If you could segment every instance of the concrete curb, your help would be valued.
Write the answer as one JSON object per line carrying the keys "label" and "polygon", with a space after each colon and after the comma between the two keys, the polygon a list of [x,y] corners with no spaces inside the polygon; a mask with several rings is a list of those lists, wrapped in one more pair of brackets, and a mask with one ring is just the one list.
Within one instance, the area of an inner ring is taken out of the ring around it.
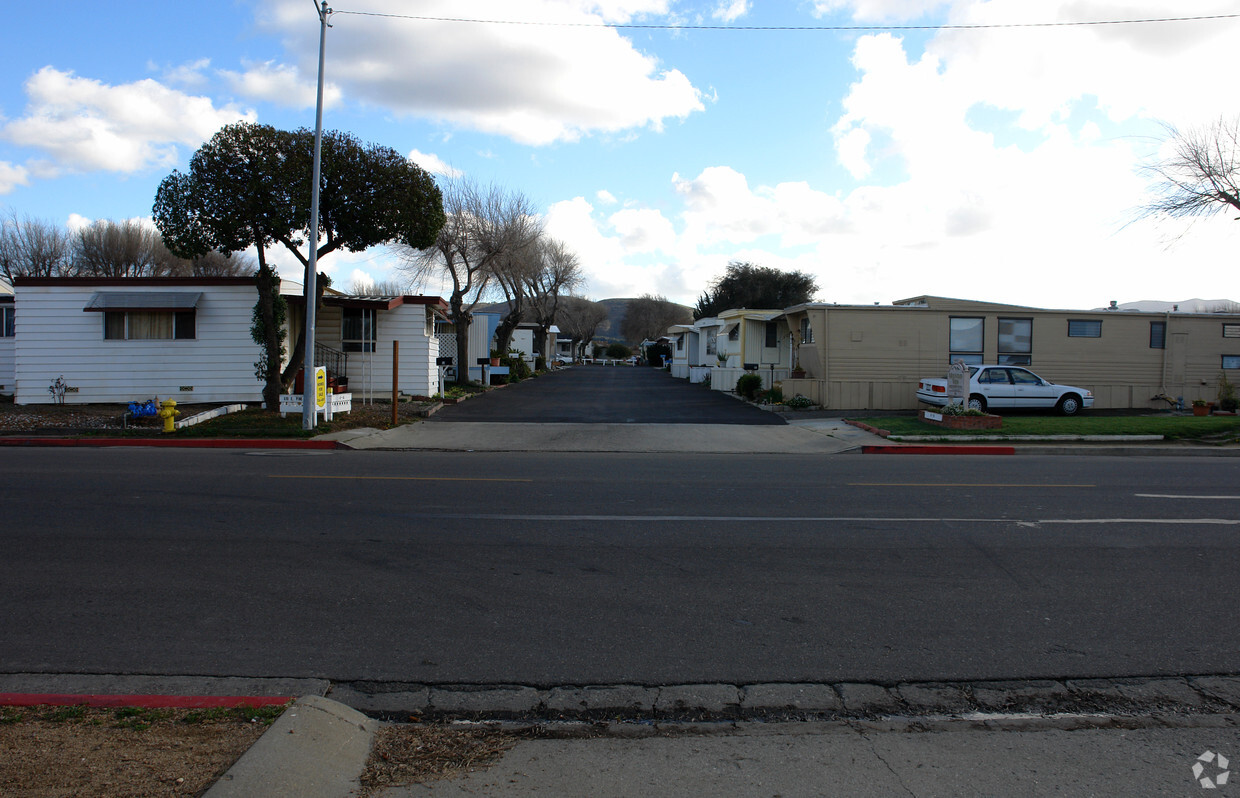
{"label": "concrete curb", "polygon": [[338,702],[316,696],[307,696],[297,700],[205,794],[209,798],[250,798],[254,796],[298,796],[302,798],[342,798],[352,794],[360,785],[359,778],[369,753],[373,736],[382,724]]}
{"label": "concrete curb", "polygon": [[141,447],[167,448],[248,449],[298,449],[331,450],[341,448],[335,441],[325,440],[267,439],[223,439],[203,438],[199,439],[129,438],[71,438],[7,437],[0,439],[0,446],[49,447]]}
{"label": "concrete curb", "polygon": [[756,720],[771,721],[826,721],[904,716],[963,716],[975,713],[1016,713],[1040,715],[1095,713],[1132,716],[1153,713],[1219,714],[1240,712],[1240,676],[1199,676],[1046,680],[901,683],[891,685],[847,682],[835,683],[680,684],[656,686],[629,684],[537,687],[529,685],[424,685],[368,682],[334,683],[330,696],[365,713],[397,720],[561,722],[576,721],[706,722]]}

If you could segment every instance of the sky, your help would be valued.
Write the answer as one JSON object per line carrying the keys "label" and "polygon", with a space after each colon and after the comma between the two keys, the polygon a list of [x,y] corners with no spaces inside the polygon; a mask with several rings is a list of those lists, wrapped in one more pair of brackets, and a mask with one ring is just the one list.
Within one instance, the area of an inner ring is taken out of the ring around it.
{"label": "sky", "polygon": [[[1213,0],[634,0],[337,0],[327,34],[324,126],[400,150],[441,180],[463,179],[524,194],[542,214],[546,231],[576,252],[588,278],[580,293],[594,299],[655,294],[691,305],[732,260],[813,274],[819,301],[871,305],[926,294],[1055,308],[1094,308],[1116,301],[1240,298],[1240,222],[1228,211],[1191,223],[1140,216],[1154,179],[1144,169],[1166,151],[1166,125],[1188,130],[1240,112],[1232,82],[1234,54],[1240,51],[1240,18],[1130,24],[1049,26],[1058,23],[1240,14],[1240,3]],[[45,0],[6,7],[0,75],[0,210],[73,228],[93,220],[149,218],[157,185],[225,124],[247,120],[286,129],[313,128],[320,26],[313,0],[216,0],[209,2]],[[336,287],[401,279],[397,254],[380,247],[361,253],[334,252],[319,262]],[[289,253],[270,251],[283,276],[300,280],[300,268]],[[416,291],[441,294],[445,286],[430,283]]]}

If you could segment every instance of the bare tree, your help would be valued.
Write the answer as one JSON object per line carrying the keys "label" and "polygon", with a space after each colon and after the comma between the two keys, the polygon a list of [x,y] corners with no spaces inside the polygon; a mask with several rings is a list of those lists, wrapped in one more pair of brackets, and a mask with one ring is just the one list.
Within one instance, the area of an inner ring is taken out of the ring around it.
{"label": "bare tree", "polygon": [[550,327],[554,324],[561,298],[577,290],[585,280],[577,255],[559,241],[552,238],[541,242],[541,268],[532,274],[527,283],[532,315],[538,326],[535,349],[546,357],[549,353],[540,351],[547,337]]}
{"label": "bare tree", "polygon": [[451,282],[451,293],[448,301],[457,340],[458,382],[468,382],[469,357],[468,336],[474,309],[491,286],[496,265],[507,253],[517,252],[531,245],[540,232],[530,201],[523,195],[494,186],[483,188],[470,181],[455,181],[443,189],[443,204],[447,219],[433,246],[425,249],[402,248],[403,265],[399,269],[414,284],[423,285],[438,277]]}
{"label": "bare tree", "polygon": [[498,325],[495,333],[496,347],[503,354],[509,350],[512,334],[527,315],[528,285],[544,267],[541,237],[533,240],[528,246],[506,253],[496,260],[493,270],[494,285],[503,296],[507,306],[507,312]]}
{"label": "bare tree", "polygon": [[684,306],[674,303],[661,296],[648,294],[629,302],[620,330],[621,335],[625,340],[638,345],[644,340],[653,340],[665,334],[671,325],[692,323],[692,312]]}
{"label": "bare tree", "polygon": [[607,321],[609,314],[605,305],[575,296],[567,296],[562,298],[557,316],[557,325],[571,337],[575,357],[584,357],[584,350],[594,338],[600,326]]}
{"label": "bare tree", "polygon": [[1207,126],[1181,131],[1171,126],[1167,126],[1167,140],[1173,148],[1173,154],[1150,166],[1147,170],[1158,179],[1155,197],[1141,208],[1143,215],[1165,214],[1174,218],[1191,218],[1207,216],[1229,207],[1240,211],[1240,117],[1229,119],[1221,117]]}
{"label": "bare tree", "polygon": [[354,280],[347,289],[347,293],[359,296],[401,296],[409,293],[408,287],[405,283],[394,280],[386,280],[371,282],[362,282]]}
{"label": "bare tree", "polygon": [[147,277],[172,275],[179,259],[170,253],[158,232],[136,220],[117,222],[110,220],[99,220],[79,229],[71,238],[74,270],[79,275],[106,277]]}
{"label": "bare tree", "polygon": [[72,274],[69,235],[64,229],[49,222],[28,217],[19,217],[15,212],[11,211],[0,219],[0,275],[11,283],[15,276],[35,276],[39,277],[62,276]]}
{"label": "bare tree", "polygon": [[227,254],[217,251],[211,251],[190,260],[176,258],[171,273],[174,276],[211,277],[230,277],[249,276],[255,274],[258,268],[256,261],[252,258],[236,253]]}
{"label": "bare tree", "polygon": [[1217,303],[1210,308],[1209,312],[1213,313],[1228,314],[1240,314],[1240,302],[1229,300],[1224,300]]}

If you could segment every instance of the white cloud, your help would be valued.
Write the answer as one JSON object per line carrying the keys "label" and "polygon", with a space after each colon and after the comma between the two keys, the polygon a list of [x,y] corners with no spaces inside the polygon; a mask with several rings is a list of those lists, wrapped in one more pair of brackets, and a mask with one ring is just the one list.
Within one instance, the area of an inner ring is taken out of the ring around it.
{"label": "white cloud", "polygon": [[732,22],[748,13],[750,6],[749,0],[724,0],[715,7],[711,15],[715,18],[727,22]]}
{"label": "white cloud", "polygon": [[813,6],[816,16],[823,16],[842,10],[849,10],[853,19],[860,22],[901,21],[925,16],[948,4],[951,0],[814,0]]}
{"label": "white cloud", "polygon": [[618,203],[618,199],[610,192],[604,189],[596,192],[596,199],[601,203],[605,205],[613,205]]}
{"label": "white cloud", "polygon": [[[338,15],[333,18],[328,69],[331,77],[353,97],[402,113],[438,120],[451,125],[504,136],[526,144],[542,145],[598,133],[620,133],[642,128],[660,130],[668,119],[683,119],[704,108],[700,93],[683,73],[643,53],[615,29],[595,26],[602,22],[624,22],[640,16],[666,14],[668,4],[651,0],[533,0],[517,5],[499,0],[474,0],[468,8],[468,18],[565,23],[582,27],[456,23]],[[317,27],[306,25],[302,0],[266,0],[266,20],[285,35],[289,52],[306,53],[303,69],[310,69],[309,53],[316,53]],[[427,0],[416,9],[420,17],[461,17],[461,6],[452,0]],[[396,0],[374,0],[368,11],[409,14],[408,4]]]}
{"label": "white cloud", "polygon": [[0,161],[0,195],[11,193],[17,186],[29,185],[29,172],[27,168],[19,165],[15,165],[6,161]]}
{"label": "white cloud", "polygon": [[[244,72],[220,70],[219,74],[224,78],[233,91],[249,99],[269,102],[282,107],[300,109],[317,107],[317,72],[303,77],[296,66],[281,64],[271,61],[257,63],[243,62]],[[325,81],[324,92],[324,107],[329,108],[339,103],[343,92],[331,81]]]}
{"label": "white cloud", "polygon": [[423,153],[415,149],[408,154],[408,158],[429,173],[452,178],[456,178],[464,175],[462,171],[451,166],[436,155]]}
{"label": "white cloud", "polygon": [[114,86],[45,66],[24,84],[30,100],[24,116],[0,127],[0,136],[16,144],[45,151],[52,159],[54,170],[134,172],[156,167],[167,168],[177,164],[177,145],[196,147],[227,123],[255,120],[254,112],[243,112],[233,106],[217,108],[209,98],[184,94],[150,79]]}
{"label": "white cloud", "polygon": [[649,209],[625,209],[613,214],[608,220],[620,237],[621,243],[626,253],[672,252],[676,244],[676,234],[672,224],[660,211]]}
{"label": "white cloud", "polygon": [[206,72],[210,65],[210,59],[204,58],[165,69],[162,75],[163,82],[174,85],[197,88],[206,85],[208,78]]}

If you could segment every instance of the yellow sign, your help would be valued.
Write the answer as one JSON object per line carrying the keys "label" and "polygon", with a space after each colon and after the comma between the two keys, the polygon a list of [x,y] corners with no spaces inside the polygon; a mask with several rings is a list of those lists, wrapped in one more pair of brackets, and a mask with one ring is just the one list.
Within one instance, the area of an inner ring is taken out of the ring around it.
{"label": "yellow sign", "polygon": [[316,410],[321,410],[326,407],[327,399],[327,379],[325,367],[315,367],[316,403]]}

